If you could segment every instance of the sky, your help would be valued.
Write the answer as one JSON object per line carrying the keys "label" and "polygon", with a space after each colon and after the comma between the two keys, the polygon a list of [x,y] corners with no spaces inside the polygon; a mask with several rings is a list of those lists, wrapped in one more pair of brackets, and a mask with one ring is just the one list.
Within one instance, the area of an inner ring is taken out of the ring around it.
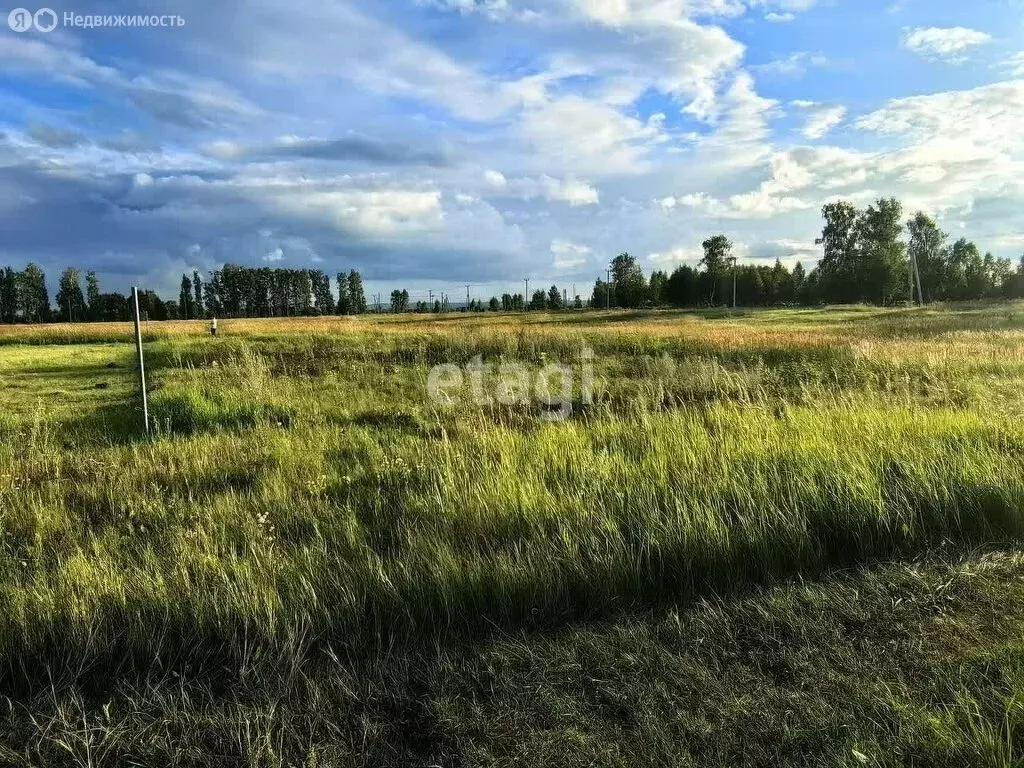
{"label": "sky", "polygon": [[[902,198],[907,212],[926,210],[955,238],[966,236],[998,256],[1020,257],[1024,244],[1024,0],[487,0],[178,0],[51,6],[59,23],[50,31],[13,29],[0,18],[0,264],[40,263],[54,282],[65,265],[98,271],[104,289],[122,291],[135,284],[175,297],[181,273],[235,264],[361,271],[370,295],[406,287],[416,301],[430,290],[477,297],[556,284],[586,296],[615,254],[628,250],[648,271],[698,263],[704,238],[725,232],[742,261],[814,264],[823,203],[842,198],[865,206],[882,195]],[[66,22],[91,15],[172,14],[183,22],[163,26],[88,26]]]}

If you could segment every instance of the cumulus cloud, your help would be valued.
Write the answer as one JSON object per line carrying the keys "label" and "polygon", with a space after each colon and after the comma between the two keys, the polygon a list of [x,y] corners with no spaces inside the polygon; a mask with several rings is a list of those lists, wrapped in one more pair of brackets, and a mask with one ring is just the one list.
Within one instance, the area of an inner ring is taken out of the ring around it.
{"label": "cumulus cloud", "polygon": [[966,60],[966,54],[973,48],[991,42],[992,37],[987,33],[963,27],[941,28],[929,27],[904,30],[903,46],[908,50],[930,60],[941,60],[950,63],[961,63]]}
{"label": "cumulus cloud", "polygon": [[846,107],[840,106],[834,106],[817,109],[809,115],[803,129],[803,134],[806,138],[814,140],[823,138],[835,127],[840,124],[846,115],[847,111]]}
{"label": "cumulus cloud", "polygon": [[599,203],[599,195],[598,190],[586,182],[570,178],[560,180],[549,177],[543,177],[543,182],[548,200],[568,202],[571,206],[592,205]]}
{"label": "cumulus cloud", "polygon": [[554,268],[559,271],[574,269],[584,265],[589,261],[593,251],[589,246],[562,239],[556,239],[551,242],[550,250],[554,258]]}

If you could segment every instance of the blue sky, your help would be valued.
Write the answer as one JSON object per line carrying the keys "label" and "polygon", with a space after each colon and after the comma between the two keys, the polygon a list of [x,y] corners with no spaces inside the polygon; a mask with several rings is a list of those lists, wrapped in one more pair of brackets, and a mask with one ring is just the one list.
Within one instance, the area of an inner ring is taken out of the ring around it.
{"label": "blue sky", "polygon": [[57,26],[52,32],[0,30],[0,264],[37,260],[52,276],[67,264],[98,271],[106,288],[122,290],[135,282],[174,295],[182,271],[213,269],[223,263],[361,270],[372,293],[408,287],[416,298],[429,289],[486,297],[523,284],[575,286],[585,295],[612,255],[628,249],[650,270],[697,262],[704,237],[725,231],[744,260],[816,261],[821,204],[840,197],[863,204],[889,194],[936,216],[953,237],[968,236],[999,256],[1019,256],[1024,243],[1024,0],[562,0],[373,0],[222,2],[180,0],[160,8],[141,1],[53,7],[58,15],[176,14],[185,25],[153,28]]}

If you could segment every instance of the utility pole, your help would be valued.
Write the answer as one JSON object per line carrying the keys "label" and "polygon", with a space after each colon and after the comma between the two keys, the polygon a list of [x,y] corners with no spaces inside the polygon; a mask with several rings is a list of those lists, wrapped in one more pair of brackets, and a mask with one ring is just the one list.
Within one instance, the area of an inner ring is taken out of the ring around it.
{"label": "utility pole", "polygon": [[916,280],[919,304],[923,307],[923,292],[921,286],[919,270],[918,264],[915,252],[911,251],[912,272],[911,293],[911,303],[913,304],[914,281]]}
{"label": "utility pole", "polygon": [[470,306],[470,286],[468,283],[465,287],[467,292],[466,294],[467,298],[466,303],[466,310],[468,313]]}
{"label": "utility pole", "polygon": [[733,309],[737,309],[737,257],[731,257],[732,262],[733,284]]}
{"label": "utility pole", "polygon": [[524,311],[526,311],[528,307],[529,297],[529,279],[526,277],[525,282],[524,306]]}
{"label": "utility pole", "polygon": [[611,284],[610,273],[610,269],[606,271],[606,309],[610,310]]}
{"label": "utility pole", "polygon": [[143,412],[146,435],[150,434],[150,426],[148,410],[148,398],[147,394],[141,330],[138,287],[133,287],[132,292],[134,311],[134,325],[138,363],[138,373],[142,399]]}
{"label": "utility pole", "polygon": [[563,307],[564,309],[567,305],[567,293],[566,289],[563,288]]}

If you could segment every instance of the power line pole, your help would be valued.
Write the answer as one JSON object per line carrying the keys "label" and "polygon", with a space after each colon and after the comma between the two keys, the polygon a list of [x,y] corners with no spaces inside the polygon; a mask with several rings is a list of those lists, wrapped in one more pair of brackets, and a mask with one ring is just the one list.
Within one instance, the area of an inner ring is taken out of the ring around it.
{"label": "power line pole", "polygon": [[[913,276],[916,281],[919,303],[923,307],[923,292],[921,286],[920,276],[918,263],[915,252],[911,250],[911,255],[913,271]],[[914,285],[912,281],[911,288],[911,300],[913,304],[913,291]]]}
{"label": "power line pole", "polygon": [[466,287],[466,294],[467,298],[466,303],[466,311],[468,312],[469,311],[470,303],[470,285],[468,284],[464,287]]}
{"label": "power line pole", "polygon": [[527,277],[525,280],[525,291],[523,305],[524,303],[524,312],[528,308],[529,294],[529,280]]}
{"label": "power line pole", "polygon": [[610,273],[610,269],[606,271],[606,309],[610,310],[611,284]]}

